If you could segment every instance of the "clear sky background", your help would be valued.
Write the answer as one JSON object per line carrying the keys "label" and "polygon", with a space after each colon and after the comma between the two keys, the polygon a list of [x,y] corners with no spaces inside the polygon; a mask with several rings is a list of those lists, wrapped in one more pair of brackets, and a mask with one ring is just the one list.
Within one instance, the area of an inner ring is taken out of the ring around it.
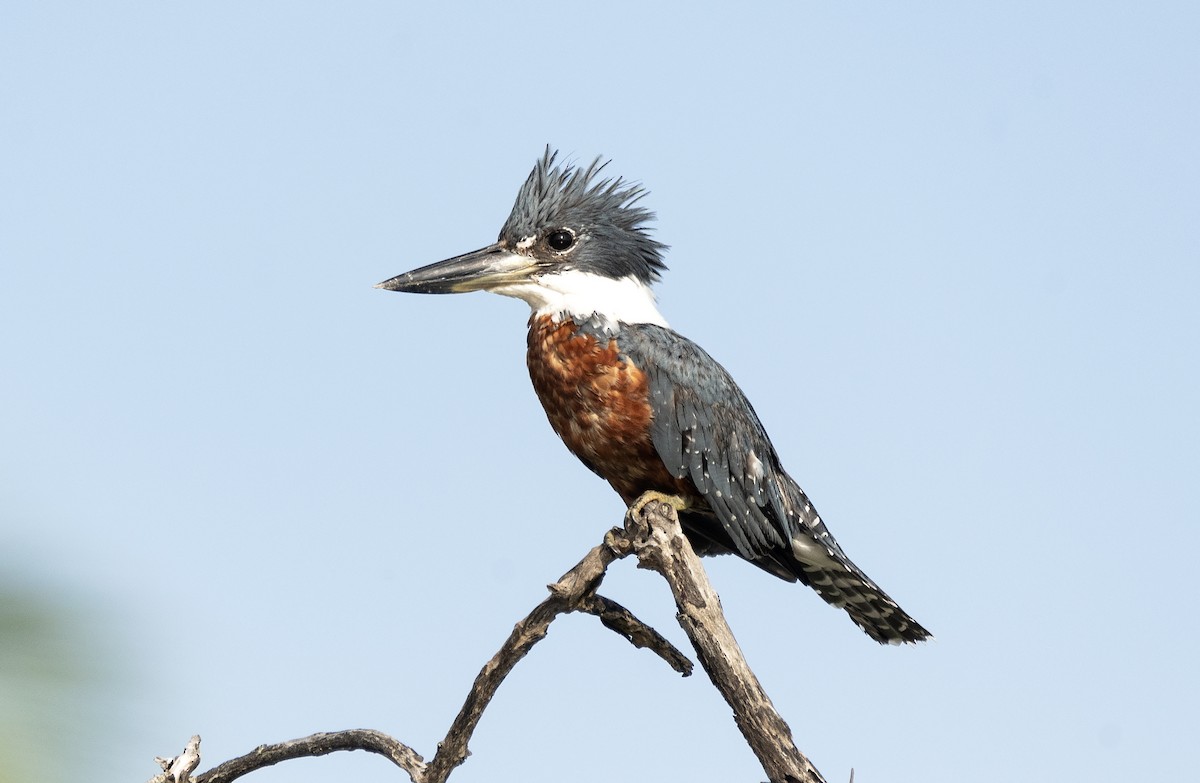
{"label": "clear sky background", "polygon": [[[494,241],[519,186],[547,142],[579,161],[611,156],[611,172],[645,183],[671,269],[659,291],[665,317],[724,363],[754,402],[783,458],[852,557],[938,637],[919,648],[880,648],[810,592],[728,558],[709,567],[743,649],[804,750],[831,780],[910,782],[1176,780],[1192,771],[1200,684],[1197,674],[1200,274],[1200,12],[1193,3],[779,4],[514,3],[433,8],[401,3],[37,3],[6,4],[0,35],[0,590],[56,606],[75,619],[58,639],[89,677],[7,702],[8,744],[23,730],[61,772],[103,781],[143,781],[199,732],[207,766],[263,743],[352,726],[383,729],[430,757],[479,668],[554,579],[621,520],[620,499],[568,454],[547,424],[524,371],[524,304],[493,296],[415,297],[373,290],[378,280]],[[562,619],[498,693],[454,781],[761,780],[761,771],[704,675],[684,680],[586,617]],[[614,567],[605,590],[684,646],[665,585],[626,562]],[[405,779],[379,757],[343,754],[256,773],[258,783]],[[12,694],[31,683],[12,667],[0,681]]]}

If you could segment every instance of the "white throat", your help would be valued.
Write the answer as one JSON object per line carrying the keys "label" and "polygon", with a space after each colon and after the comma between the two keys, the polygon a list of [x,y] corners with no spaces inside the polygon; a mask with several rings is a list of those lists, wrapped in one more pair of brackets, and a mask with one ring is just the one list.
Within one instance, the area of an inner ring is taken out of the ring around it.
{"label": "white throat", "polygon": [[504,286],[492,289],[496,293],[521,299],[531,306],[535,317],[548,315],[558,321],[568,317],[580,324],[596,318],[606,330],[616,332],[618,323],[633,324],[647,323],[667,327],[667,322],[657,308],[652,288],[633,276],[615,279],[592,273],[574,270],[539,275],[528,281]]}

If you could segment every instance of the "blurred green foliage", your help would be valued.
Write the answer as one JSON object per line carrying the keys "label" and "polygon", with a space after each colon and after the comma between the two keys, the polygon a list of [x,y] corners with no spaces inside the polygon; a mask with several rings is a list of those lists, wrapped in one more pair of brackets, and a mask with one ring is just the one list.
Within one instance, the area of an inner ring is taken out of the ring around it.
{"label": "blurred green foliage", "polygon": [[73,768],[86,748],[95,691],[105,678],[103,665],[94,644],[89,644],[88,622],[80,605],[43,588],[0,580],[0,783],[54,783],[69,780]]}

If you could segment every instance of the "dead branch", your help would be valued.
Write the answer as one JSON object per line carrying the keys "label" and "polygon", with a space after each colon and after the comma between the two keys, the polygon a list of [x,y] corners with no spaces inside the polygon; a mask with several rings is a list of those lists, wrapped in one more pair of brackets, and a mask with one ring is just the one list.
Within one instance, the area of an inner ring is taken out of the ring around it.
{"label": "dead branch", "polygon": [[465,702],[428,764],[414,749],[381,732],[363,729],[315,734],[304,738],[259,747],[248,754],[222,763],[195,778],[189,775],[199,761],[198,736],[178,758],[160,760],[164,771],[149,783],[206,783],[228,783],[252,771],[291,759],[324,755],[337,751],[362,750],[384,756],[407,772],[413,783],[443,783],[469,755],[468,744],[483,713],[506,676],[546,633],[553,620],[563,613],[582,612],[595,615],[602,623],[637,647],[649,649],[686,677],[691,672],[693,663],[660,634],[617,603],[595,593],[612,561],[635,553],[641,566],[659,572],[670,585],[678,610],[678,618],[709,677],[733,709],[735,721],[773,783],[825,783],[823,778],[796,747],[786,724],[776,712],[746,662],[725,620],[716,594],[680,526],[674,509],[669,503],[637,501],[626,518],[624,529],[613,528],[579,563],[548,588],[551,594],[519,622],[496,654],[479,671]]}
{"label": "dead branch", "polygon": [[679,524],[675,508],[670,503],[653,500],[644,503],[640,500],[633,505],[642,509],[639,515],[631,513],[626,516],[627,538],[639,560],[639,567],[651,569],[662,575],[672,590],[678,611],[677,618],[692,643],[702,666],[733,711],[736,723],[773,783],[824,783],[822,776],[794,744],[790,729],[776,710],[747,663],[724,617],[719,598]]}
{"label": "dead branch", "polygon": [[250,772],[288,760],[307,757],[316,757],[339,751],[362,750],[378,754],[389,759],[397,766],[407,771],[414,781],[418,780],[417,774],[424,768],[422,757],[408,746],[381,732],[365,729],[354,729],[343,731],[313,734],[307,737],[271,745],[261,745],[246,755],[223,763],[193,779],[194,783],[228,783]]}
{"label": "dead branch", "polygon": [[[414,783],[443,783],[454,768],[463,762],[469,753],[467,745],[480,717],[502,681],[512,669],[547,632],[550,624],[561,613],[588,610],[608,567],[617,556],[613,548],[606,543],[593,548],[579,563],[548,588],[552,594],[515,626],[514,630],[500,650],[481,670],[463,706],[421,780],[414,779]],[[675,661],[685,657],[667,641],[618,604],[605,600],[607,604],[617,608],[630,626],[639,629],[633,636],[617,631],[636,645],[648,647],[678,670]]]}

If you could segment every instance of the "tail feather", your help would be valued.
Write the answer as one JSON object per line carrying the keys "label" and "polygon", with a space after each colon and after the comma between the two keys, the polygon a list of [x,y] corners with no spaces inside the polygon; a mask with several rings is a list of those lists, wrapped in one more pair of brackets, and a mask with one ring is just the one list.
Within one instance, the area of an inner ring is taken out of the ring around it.
{"label": "tail feather", "polygon": [[[791,546],[774,548],[749,562],[778,577],[793,582],[798,581],[812,588],[827,603],[846,612],[852,621],[874,640],[883,644],[913,643],[932,638],[932,634],[907,613],[846,556],[818,517],[805,502],[800,508],[810,512],[806,520],[802,513],[793,528]],[[737,549],[711,515],[685,512],[680,517],[697,553],[703,555],[738,554]]]}
{"label": "tail feather", "polygon": [[827,562],[819,563],[797,556],[788,565],[799,580],[813,588],[828,604],[846,611],[853,622],[877,642],[889,644],[912,643],[930,638],[931,634],[905,611],[848,559],[827,558]]}
{"label": "tail feather", "polygon": [[888,644],[913,643],[930,638],[931,634],[910,616],[857,566],[851,561],[834,538],[802,489],[784,473],[775,507],[777,515],[787,519],[786,528],[790,537],[790,551],[782,547],[771,553],[801,581],[810,586],[830,605],[845,610],[852,620],[875,641]]}

